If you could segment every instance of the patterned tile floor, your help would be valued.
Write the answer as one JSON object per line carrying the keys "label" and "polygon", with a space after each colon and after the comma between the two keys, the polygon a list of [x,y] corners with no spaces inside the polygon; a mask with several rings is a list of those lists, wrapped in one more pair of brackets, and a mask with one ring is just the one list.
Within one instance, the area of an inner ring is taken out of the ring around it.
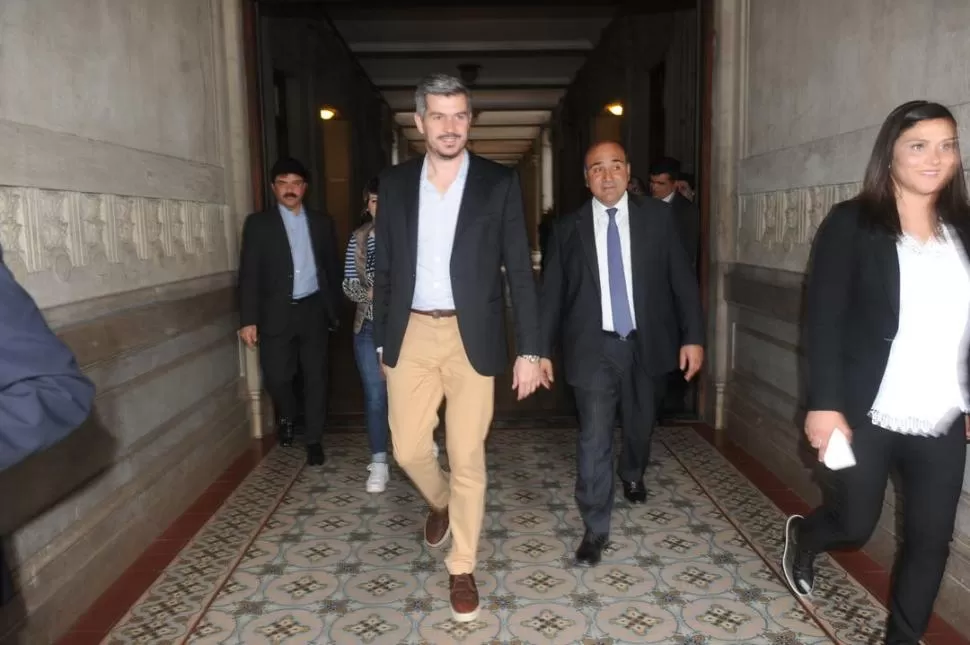
{"label": "patterned tile floor", "polygon": [[776,567],[781,551],[783,514],[719,452],[688,427],[659,429],[648,479],[648,504],[631,506],[618,494],[612,543],[601,565],[591,569],[575,568],[570,560],[583,528],[573,500],[575,429],[494,430],[488,445],[490,482],[478,577],[484,609],[478,621],[462,625],[450,620],[443,552],[426,550],[419,537],[426,507],[400,470],[393,470],[390,488],[382,495],[365,494],[366,438],[360,433],[334,434],[325,468],[306,471],[299,449],[273,449],[103,640],[102,644],[359,644],[546,644],[619,645],[629,643],[750,644],[880,643],[885,608],[830,558],[822,558],[814,603],[803,606],[783,587]]}

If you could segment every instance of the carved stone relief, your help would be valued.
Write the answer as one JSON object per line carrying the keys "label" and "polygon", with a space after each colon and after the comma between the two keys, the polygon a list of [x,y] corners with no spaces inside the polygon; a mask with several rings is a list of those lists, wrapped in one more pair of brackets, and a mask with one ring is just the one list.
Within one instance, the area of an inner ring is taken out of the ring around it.
{"label": "carved stone relief", "polygon": [[815,233],[824,218],[835,204],[853,197],[861,190],[861,182],[843,184],[805,187],[772,192],[744,194],[739,196],[738,210],[737,261],[741,263],[792,271],[805,271]]}
{"label": "carved stone relief", "polygon": [[0,242],[4,261],[18,279],[25,284],[42,306],[61,304],[121,291],[229,270],[226,220],[229,215],[226,205],[127,196],[0,186]]}

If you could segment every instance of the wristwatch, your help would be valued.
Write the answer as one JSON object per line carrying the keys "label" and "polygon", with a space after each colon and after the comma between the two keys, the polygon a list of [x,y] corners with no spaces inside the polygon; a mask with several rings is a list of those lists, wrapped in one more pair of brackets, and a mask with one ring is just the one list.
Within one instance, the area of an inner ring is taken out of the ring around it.
{"label": "wristwatch", "polygon": [[530,363],[536,364],[540,362],[541,357],[537,355],[525,354],[524,355],[520,355],[520,357],[526,360]]}

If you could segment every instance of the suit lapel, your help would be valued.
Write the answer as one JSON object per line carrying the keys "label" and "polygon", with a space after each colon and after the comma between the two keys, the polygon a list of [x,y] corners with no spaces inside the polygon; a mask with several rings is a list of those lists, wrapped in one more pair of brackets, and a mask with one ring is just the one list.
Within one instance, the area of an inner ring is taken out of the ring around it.
{"label": "suit lapel", "polygon": [[460,203],[454,239],[456,245],[463,232],[468,228],[469,224],[480,211],[476,211],[475,205],[485,203],[484,186],[482,179],[482,173],[483,167],[481,162],[474,154],[468,153],[468,166],[464,189]]}
{"label": "suit lapel", "polygon": [[581,211],[576,224],[588,269],[593,277],[594,283],[596,287],[598,296],[602,297],[597,251],[596,247],[592,204],[591,200],[587,200]]}
{"label": "suit lapel", "polygon": [[[635,306],[644,299],[637,297],[646,283],[646,272],[648,268],[648,258],[652,255],[649,248],[652,242],[650,233],[651,221],[650,216],[640,211],[640,203],[635,201],[631,195],[628,199],[628,212],[630,236],[630,246],[633,300]],[[641,314],[637,312],[638,319],[642,319]]]}
{"label": "suit lapel", "polygon": [[423,181],[422,172],[424,156],[414,160],[407,173],[405,195],[405,224],[409,246],[412,267],[416,267],[417,259],[418,231],[418,219],[419,215],[421,182]]}
{"label": "suit lapel", "polygon": [[271,220],[270,231],[277,247],[280,260],[289,273],[292,273],[293,267],[292,251],[290,246],[289,239],[282,216],[277,206],[269,212],[269,219]]}
{"label": "suit lapel", "polygon": [[875,249],[873,256],[879,272],[883,278],[883,284],[892,310],[898,319],[900,304],[900,282],[899,263],[895,237],[881,231],[872,233]]}

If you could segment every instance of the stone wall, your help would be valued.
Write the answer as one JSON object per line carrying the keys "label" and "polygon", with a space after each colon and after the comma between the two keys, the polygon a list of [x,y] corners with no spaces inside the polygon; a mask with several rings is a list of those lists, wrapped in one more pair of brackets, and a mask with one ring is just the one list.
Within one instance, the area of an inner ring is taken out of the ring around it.
{"label": "stone wall", "polygon": [[64,442],[0,474],[0,534],[21,595],[0,611],[0,642],[47,643],[53,641],[248,444],[247,407],[240,393],[241,360],[234,332],[238,324],[234,292],[238,219],[250,209],[241,31],[241,3],[237,0],[137,0],[107,4],[93,0],[5,0],[0,19],[0,151],[0,240],[6,260],[97,386],[95,410],[88,422]]}
{"label": "stone wall", "polygon": [[[970,5],[959,0],[938,0],[923,2],[864,0],[848,3],[837,0],[742,0],[718,4],[718,59],[715,72],[714,219],[718,283],[714,312],[715,377],[727,403],[717,416],[729,434],[803,496],[815,502],[819,499],[818,485],[812,480],[812,457],[803,452],[799,423],[801,387],[799,352],[804,272],[816,228],[834,203],[856,195],[878,126],[893,107],[914,97],[936,100],[953,107],[965,136],[970,120]],[[965,631],[970,632],[970,617],[958,610],[970,597],[963,581],[970,577],[970,482],[961,505],[953,553],[938,610]],[[885,565],[894,556],[896,496],[890,486],[881,523],[866,550]]]}

